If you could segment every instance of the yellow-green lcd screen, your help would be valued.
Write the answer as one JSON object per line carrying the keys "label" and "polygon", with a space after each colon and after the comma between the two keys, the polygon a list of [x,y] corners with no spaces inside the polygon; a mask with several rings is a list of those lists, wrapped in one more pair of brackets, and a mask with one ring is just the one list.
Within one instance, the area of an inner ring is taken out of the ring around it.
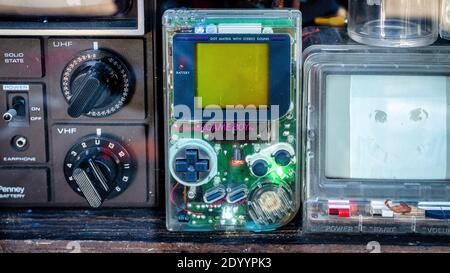
{"label": "yellow-green lcd screen", "polygon": [[269,44],[252,44],[199,43],[196,47],[196,97],[202,99],[202,103],[198,107],[205,108],[214,105],[218,106],[224,109],[228,106],[233,106],[238,105],[247,106],[252,105],[257,107],[269,105]]}

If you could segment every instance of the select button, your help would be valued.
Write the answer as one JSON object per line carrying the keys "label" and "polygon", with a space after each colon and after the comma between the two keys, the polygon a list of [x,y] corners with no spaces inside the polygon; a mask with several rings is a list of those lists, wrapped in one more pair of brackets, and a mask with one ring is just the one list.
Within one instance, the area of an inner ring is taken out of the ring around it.
{"label": "select button", "polygon": [[42,58],[41,41],[38,39],[7,39],[5,38],[0,40],[0,77],[5,78],[41,78],[43,74],[42,71]]}

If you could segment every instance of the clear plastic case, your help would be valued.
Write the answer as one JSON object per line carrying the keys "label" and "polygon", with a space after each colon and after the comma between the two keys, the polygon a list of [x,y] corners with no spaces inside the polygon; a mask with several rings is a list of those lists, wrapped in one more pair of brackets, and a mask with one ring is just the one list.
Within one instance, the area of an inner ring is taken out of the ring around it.
{"label": "clear plastic case", "polygon": [[173,231],[266,231],[276,229],[288,223],[295,216],[300,204],[300,188],[298,172],[299,154],[297,137],[298,126],[301,43],[301,13],[294,10],[168,10],[163,17],[166,115],[166,149],[168,157],[166,163],[167,227]]}
{"label": "clear plastic case", "polygon": [[440,26],[440,36],[445,39],[450,40],[450,1],[448,0],[442,0]]}
{"label": "clear plastic case", "polygon": [[343,37],[336,39],[337,32],[329,36],[331,41],[342,40],[339,45],[327,43],[326,29],[317,33],[317,38],[308,37],[308,41],[322,42],[306,49],[304,53],[304,84],[305,124],[304,142],[306,154],[304,205],[304,229],[309,232],[350,233],[401,233],[450,234],[450,118],[449,114],[450,104],[450,53],[448,45],[436,46],[418,49],[388,49],[351,44]]}
{"label": "clear plastic case", "polygon": [[436,41],[438,37],[440,0],[349,0],[349,9],[348,28],[349,36],[357,42],[377,46],[400,47],[414,47],[430,45]]}

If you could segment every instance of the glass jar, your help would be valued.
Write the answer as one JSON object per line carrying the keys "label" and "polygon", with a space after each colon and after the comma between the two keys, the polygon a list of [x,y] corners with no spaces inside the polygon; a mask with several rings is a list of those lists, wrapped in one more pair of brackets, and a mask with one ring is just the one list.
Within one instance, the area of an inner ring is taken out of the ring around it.
{"label": "glass jar", "polygon": [[348,28],[349,36],[356,41],[362,43],[376,46],[399,47],[408,47],[425,46],[433,43],[438,39],[439,20],[440,0],[349,0],[349,11]]}
{"label": "glass jar", "polygon": [[442,0],[441,16],[440,33],[440,34],[442,38],[450,40],[450,0]]}

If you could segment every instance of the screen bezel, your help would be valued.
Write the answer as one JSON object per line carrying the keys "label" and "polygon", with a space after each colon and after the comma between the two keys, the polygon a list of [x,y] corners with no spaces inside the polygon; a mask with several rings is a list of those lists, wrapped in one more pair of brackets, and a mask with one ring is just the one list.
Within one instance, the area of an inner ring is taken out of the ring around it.
{"label": "screen bezel", "polygon": [[[200,109],[195,107],[195,96],[196,92],[195,75],[196,59],[195,50],[198,43],[222,43],[237,44],[261,44],[265,43],[269,45],[269,94],[268,117],[271,117],[271,106],[279,106],[279,118],[285,116],[289,111],[291,103],[291,77],[292,73],[291,54],[291,37],[287,34],[184,34],[180,33],[173,36],[173,61],[174,93],[173,97],[174,105],[184,105],[188,107],[192,113],[191,120],[195,119],[194,115],[195,111]],[[226,109],[216,109],[223,112],[223,117],[226,117]],[[252,119],[245,115],[247,121]],[[244,111],[236,110],[239,116],[239,112],[246,112]],[[207,122],[207,117],[202,119]],[[179,119],[182,117],[173,117]],[[179,70],[182,65],[183,69]]]}
{"label": "screen bezel", "polygon": [[[399,77],[403,76],[424,77],[445,77],[447,82],[450,82],[450,73],[446,73],[443,71],[429,74],[415,73],[400,70],[390,74],[389,71],[382,71],[370,74],[365,71],[359,72],[348,72],[350,71],[341,72],[337,70],[331,70],[326,72],[322,75],[324,82],[322,86],[323,98],[321,107],[323,107],[323,112],[321,112],[321,121],[324,126],[322,131],[321,129],[321,154],[323,159],[322,163],[324,167],[322,176],[328,180],[338,180],[336,181],[349,180],[374,181],[391,181],[396,182],[409,181],[412,179],[395,179],[373,178],[367,178],[367,179],[355,177],[334,177],[326,175],[327,148],[327,113],[327,95],[328,77],[333,75],[340,76],[380,76]],[[450,181],[450,168],[447,168],[447,179],[414,179],[415,181],[422,182],[435,182]],[[450,86],[447,86],[446,91],[450,102]],[[449,109],[447,109],[447,124],[449,123],[450,115]],[[447,138],[447,141],[450,145],[450,134]],[[448,127],[447,130],[450,130]],[[448,149],[450,149],[449,145]]]}
{"label": "screen bezel", "polygon": [[[424,55],[417,56],[418,62],[409,60],[400,54],[379,54],[372,53],[352,54],[340,52],[335,54],[317,55],[312,55],[309,60],[305,61],[305,76],[304,86],[306,103],[310,105],[307,110],[305,124],[307,132],[304,137],[306,149],[310,151],[306,158],[306,166],[307,198],[315,197],[331,199],[335,198],[366,199],[386,198],[407,199],[411,198],[416,199],[421,196],[420,192],[427,191],[434,196],[430,199],[441,199],[445,197],[450,189],[450,180],[397,180],[375,179],[330,178],[325,175],[326,150],[326,80],[328,75],[385,75],[450,76],[450,63],[440,64],[438,56],[428,57]],[[308,136],[313,138],[308,141]]]}

